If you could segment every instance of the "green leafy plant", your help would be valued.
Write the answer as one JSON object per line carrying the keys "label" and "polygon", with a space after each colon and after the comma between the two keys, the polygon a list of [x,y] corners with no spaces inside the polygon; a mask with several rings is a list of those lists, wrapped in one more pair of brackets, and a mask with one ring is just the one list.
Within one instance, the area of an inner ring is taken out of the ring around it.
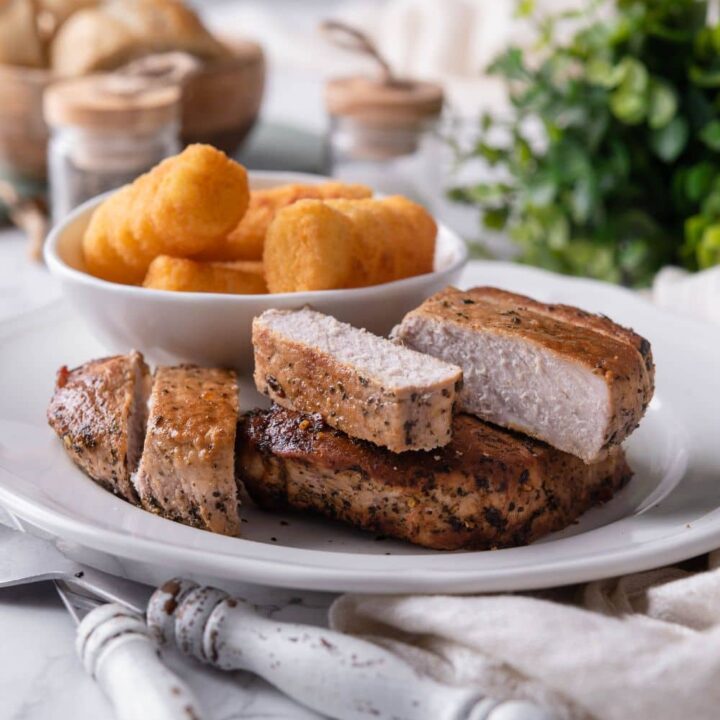
{"label": "green leafy plant", "polygon": [[[595,0],[580,13],[565,13],[537,19],[532,0],[523,0],[517,12],[535,25],[539,43],[528,51],[512,46],[489,69],[507,82],[513,112],[506,118],[484,115],[471,157],[480,157],[493,168],[494,180],[452,189],[451,198],[481,207],[486,228],[505,230],[520,247],[520,260],[557,271],[639,286],[648,284],[659,267],[672,262],[694,270],[720,263],[720,26],[706,26],[706,3],[690,0]],[[569,41],[558,41],[558,29],[567,21],[575,24]]]}

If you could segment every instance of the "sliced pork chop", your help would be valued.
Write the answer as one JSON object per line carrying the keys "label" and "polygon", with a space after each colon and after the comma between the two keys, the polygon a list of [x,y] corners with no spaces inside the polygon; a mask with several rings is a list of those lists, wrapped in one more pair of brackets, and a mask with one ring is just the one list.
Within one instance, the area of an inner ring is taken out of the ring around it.
{"label": "sliced pork chop", "polygon": [[253,500],[264,509],[312,511],[369,530],[438,550],[479,549],[522,545],[568,525],[592,506],[608,499],[632,476],[621,448],[615,448],[600,462],[589,466],[577,458],[519,434],[492,426],[466,414],[454,417],[452,443],[436,451],[395,454],[365,441],[355,440],[325,424],[318,415],[305,415],[275,406],[270,411],[255,411],[244,418],[239,427],[237,457],[238,475]]}
{"label": "sliced pork chop", "polygon": [[349,434],[389,448],[396,452],[414,449],[432,449],[450,442],[451,414],[462,379],[462,372],[459,367],[397,345],[387,340],[323,314],[305,308],[297,311],[268,310],[253,321],[256,387],[280,405],[299,411],[320,413],[328,424]]}
{"label": "sliced pork chop", "polygon": [[62,440],[69,455],[83,471],[102,486],[129,501],[137,504],[138,499],[130,478],[138,464],[142,447],[147,417],[147,400],[150,390],[150,377],[147,365],[139,351],[127,354],[90,361],[70,371],[65,365],[57,373],[55,391],[47,411],[48,422]]}
{"label": "sliced pork chop", "polygon": [[139,468],[134,478],[135,487],[144,508],[170,519],[215,532],[230,535],[239,535],[238,499],[234,471],[234,449],[238,411],[238,392],[236,375],[233,371],[182,365],[177,367],[158,367],[154,375],[146,437]]}
{"label": "sliced pork chop", "polygon": [[493,288],[481,287],[464,292],[450,287],[428,299],[417,309],[409,313],[393,331],[393,337],[410,347],[463,367],[464,384],[459,403],[460,409],[499,425],[520,431],[591,463],[602,458],[609,448],[620,444],[638,426],[654,391],[654,368],[649,341],[603,316],[593,315],[570,306],[541,304],[526,297]]}

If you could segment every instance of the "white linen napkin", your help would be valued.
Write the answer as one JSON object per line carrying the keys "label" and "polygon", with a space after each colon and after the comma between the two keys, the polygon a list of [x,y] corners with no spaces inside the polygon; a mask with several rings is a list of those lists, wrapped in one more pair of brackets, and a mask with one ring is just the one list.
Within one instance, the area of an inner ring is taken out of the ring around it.
{"label": "white linen napkin", "polygon": [[708,571],[695,573],[672,567],[589,584],[581,587],[534,594],[470,596],[392,596],[344,595],[334,602],[329,615],[333,629],[364,636],[384,646],[440,681],[457,686],[473,686],[494,697],[531,700],[553,711],[560,720],[677,720],[681,718],[712,720],[720,717],[720,570],[717,557],[710,555]]}
{"label": "white linen napkin", "polygon": [[652,291],[653,301],[662,308],[693,315],[698,319],[703,319],[720,325],[720,265],[695,273],[691,273],[678,267],[666,267],[659,272],[654,281]]}

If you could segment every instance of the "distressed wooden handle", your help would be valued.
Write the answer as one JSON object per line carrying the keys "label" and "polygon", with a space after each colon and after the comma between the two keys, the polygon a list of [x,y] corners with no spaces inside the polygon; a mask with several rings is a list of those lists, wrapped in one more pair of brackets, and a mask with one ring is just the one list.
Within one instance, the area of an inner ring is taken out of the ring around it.
{"label": "distressed wooden handle", "polygon": [[106,604],[95,609],[84,618],[78,628],[76,644],[78,654],[87,672],[95,678],[114,707],[117,720],[200,720],[203,716],[193,695],[183,682],[162,664],[158,654],[157,643],[140,617],[116,604]]}
{"label": "distressed wooden handle", "polygon": [[551,716],[536,706],[520,702],[502,703],[485,697],[473,690],[442,685],[421,674],[394,654],[379,646],[356,637],[313,626],[277,622],[259,614],[252,605],[214,588],[200,587],[188,581],[177,580],[167,583],[152,596],[148,608],[148,624],[164,639],[175,642],[183,652],[223,670],[248,670],[260,676],[297,701],[325,715],[342,720],[366,720],[371,717],[405,720],[550,720]]}

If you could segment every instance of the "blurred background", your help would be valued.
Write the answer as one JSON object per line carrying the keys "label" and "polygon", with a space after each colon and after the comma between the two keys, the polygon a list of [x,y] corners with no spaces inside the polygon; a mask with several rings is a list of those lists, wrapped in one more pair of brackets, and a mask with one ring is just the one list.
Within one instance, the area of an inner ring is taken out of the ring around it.
{"label": "blurred background", "polygon": [[[182,4],[169,0],[5,0],[0,3],[0,174],[7,215],[38,239],[46,206],[57,220],[87,196],[120,184],[180,144],[200,140],[218,145],[253,169],[279,169],[328,174],[414,197],[466,238],[477,257],[512,259],[557,271],[638,287],[649,286],[660,269],[674,266],[693,273],[720,263],[720,34],[716,3],[697,0],[325,0],[219,0]],[[108,85],[94,85],[97,74],[116,76],[111,95],[122,97],[122,107],[107,104]],[[157,94],[167,84],[180,87],[180,100]],[[179,115],[179,128],[172,125],[171,104]]]}

